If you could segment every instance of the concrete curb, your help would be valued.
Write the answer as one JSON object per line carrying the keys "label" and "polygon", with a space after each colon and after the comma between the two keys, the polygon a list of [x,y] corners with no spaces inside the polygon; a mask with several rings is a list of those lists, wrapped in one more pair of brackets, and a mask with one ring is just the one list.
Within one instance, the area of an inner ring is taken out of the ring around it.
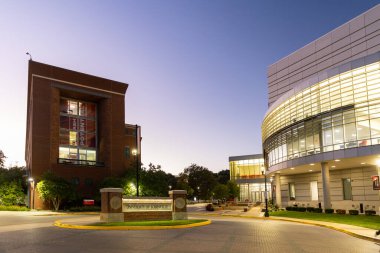
{"label": "concrete curb", "polygon": [[211,220],[207,220],[202,222],[191,224],[184,225],[166,226],[108,226],[110,227],[102,226],[95,226],[83,225],[65,224],[63,223],[59,220],[58,220],[54,222],[54,226],[56,226],[62,228],[74,229],[83,230],[162,230],[175,229],[190,228],[194,227],[205,226],[211,224]]}
{"label": "concrete curb", "polygon": [[280,218],[272,218],[268,217],[270,218],[263,218],[265,219],[276,220],[292,222],[304,224],[309,225],[314,225],[316,226],[328,228],[334,230],[345,233],[351,236],[361,239],[377,243],[380,243],[380,239],[374,238],[369,237],[352,232],[344,229],[338,228],[333,226],[316,223],[308,221],[297,220],[293,220]]}
{"label": "concrete curb", "polygon": [[41,214],[36,214],[32,216],[68,216],[85,215],[99,215],[100,212],[74,212],[70,213],[57,213]]}
{"label": "concrete curb", "polygon": [[380,239],[374,238],[369,237],[362,235],[343,229],[328,225],[321,224],[313,222],[309,220],[305,221],[306,220],[297,220],[282,218],[261,217],[249,216],[230,215],[228,214],[209,214],[205,213],[199,214],[191,213],[191,215],[210,216],[219,216],[239,218],[252,219],[271,220],[276,221],[276,220],[280,221],[284,221],[298,223],[302,224],[311,225],[328,228],[334,230],[344,233],[357,238],[377,243],[380,243]]}

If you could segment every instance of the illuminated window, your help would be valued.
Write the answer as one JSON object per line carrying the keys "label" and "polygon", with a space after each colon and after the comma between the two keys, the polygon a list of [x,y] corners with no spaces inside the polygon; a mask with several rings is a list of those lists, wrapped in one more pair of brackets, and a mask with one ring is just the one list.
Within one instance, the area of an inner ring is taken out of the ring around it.
{"label": "illuminated window", "polygon": [[308,87],[289,97],[267,114],[262,124],[262,138],[264,142],[264,148],[268,156],[269,166],[288,160],[318,153],[364,146],[380,144],[380,61],[372,64],[342,73]]}
{"label": "illuminated window", "polygon": [[[96,104],[68,99],[62,98],[60,101],[60,136],[59,141],[60,145],[59,150],[59,158],[66,159],[70,159],[84,161],[96,161],[97,134],[96,119]],[[82,162],[77,163],[82,165]]]}
{"label": "illuminated window", "polygon": [[310,181],[310,186],[311,200],[314,201],[318,201],[318,186],[317,181],[312,181],[311,183]]}

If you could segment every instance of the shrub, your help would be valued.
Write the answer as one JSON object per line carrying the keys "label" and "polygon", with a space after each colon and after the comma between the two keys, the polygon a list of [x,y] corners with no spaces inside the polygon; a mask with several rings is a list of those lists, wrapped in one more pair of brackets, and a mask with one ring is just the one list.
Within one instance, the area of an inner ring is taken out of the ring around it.
{"label": "shrub", "polygon": [[357,210],[349,210],[349,214],[352,215],[358,215],[359,213],[359,211]]}
{"label": "shrub", "polygon": [[305,212],[306,210],[306,208],[304,207],[300,207],[296,208],[299,209],[297,211],[301,212]]}
{"label": "shrub", "polygon": [[346,210],[342,209],[337,209],[336,212],[338,214],[346,214]]}
{"label": "shrub", "polygon": [[307,207],[306,210],[308,212],[314,212],[315,208],[313,207]]}
{"label": "shrub", "polygon": [[0,205],[0,211],[30,211],[30,209],[24,206],[13,206],[15,205],[8,206],[4,206]]}
{"label": "shrub", "polygon": [[376,215],[376,211],[372,210],[366,210],[365,213],[365,215],[369,216],[374,215]]}
{"label": "shrub", "polygon": [[206,206],[206,210],[209,211],[214,211],[214,208],[212,204],[207,204]]}
{"label": "shrub", "polygon": [[76,212],[97,212],[101,210],[102,209],[98,206],[82,206],[80,207],[73,207],[69,208],[69,211]]}
{"label": "shrub", "polygon": [[294,209],[295,208],[291,206],[287,206],[286,209],[288,211],[293,211]]}
{"label": "shrub", "polygon": [[327,214],[331,214],[334,213],[334,209],[325,209],[325,213]]}
{"label": "shrub", "polygon": [[322,208],[314,208],[313,212],[316,213],[322,213]]}

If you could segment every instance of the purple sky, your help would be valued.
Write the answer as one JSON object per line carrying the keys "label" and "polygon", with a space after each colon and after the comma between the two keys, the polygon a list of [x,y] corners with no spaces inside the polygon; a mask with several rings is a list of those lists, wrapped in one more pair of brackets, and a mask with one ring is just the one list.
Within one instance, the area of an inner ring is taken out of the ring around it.
{"label": "purple sky", "polygon": [[261,153],[261,122],[267,108],[267,91],[266,74],[267,66],[367,10],[379,2],[366,0],[264,1],[218,1],[212,0],[140,1],[0,1],[0,8],[0,147],[8,157],[7,163],[24,165],[27,86],[27,51],[31,52],[33,60],[130,84],[126,97],[126,123],[142,125],[143,146],[143,163],[160,164],[165,171],[177,174],[192,163],[202,165],[215,172],[228,168],[228,156]]}

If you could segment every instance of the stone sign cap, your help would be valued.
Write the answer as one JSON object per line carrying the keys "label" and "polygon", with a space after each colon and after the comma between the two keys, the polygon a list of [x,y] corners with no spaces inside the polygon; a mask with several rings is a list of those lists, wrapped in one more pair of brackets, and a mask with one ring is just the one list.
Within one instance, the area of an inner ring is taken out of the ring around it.
{"label": "stone sign cap", "polygon": [[109,192],[122,193],[123,191],[123,189],[121,188],[104,188],[100,189],[101,194],[102,193],[105,192]]}
{"label": "stone sign cap", "polygon": [[185,190],[173,190],[168,192],[170,193],[168,194],[187,194],[187,191]]}

